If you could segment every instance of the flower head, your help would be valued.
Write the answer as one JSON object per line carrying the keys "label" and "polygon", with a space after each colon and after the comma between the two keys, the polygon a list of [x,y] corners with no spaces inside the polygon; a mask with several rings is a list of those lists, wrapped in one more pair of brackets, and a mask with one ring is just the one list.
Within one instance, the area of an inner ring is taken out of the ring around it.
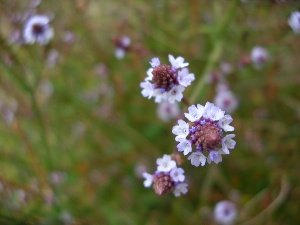
{"label": "flower head", "polygon": [[29,44],[33,44],[36,42],[42,45],[45,45],[49,43],[52,38],[54,34],[53,28],[49,25],[50,20],[47,16],[43,15],[32,15],[26,22],[23,29],[23,38],[25,43]]}
{"label": "flower head", "polygon": [[158,117],[165,122],[171,121],[170,120],[178,117],[180,113],[179,105],[177,103],[173,104],[168,103],[170,102],[164,101],[158,105],[157,112]]}
{"label": "flower head", "polygon": [[[222,161],[222,154],[229,154],[231,149],[235,147],[236,142],[231,139],[236,136],[233,134],[223,135],[224,132],[233,131],[233,127],[229,125],[232,121],[232,117],[228,115],[218,107],[213,104],[208,102],[205,106],[198,104],[197,106],[193,105],[188,108],[189,113],[185,113],[185,117],[189,120],[189,124],[183,120],[178,120],[178,125],[174,126],[171,132],[176,135],[175,140],[180,143],[177,146],[178,151],[187,155],[192,152],[192,153],[188,158],[194,166],[198,167],[199,165],[204,166],[206,161],[209,163],[213,162],[218,163]],[[209,156],[204,156],[206,151]],[[195,146],[195,150],[193,153],[193,146]]]}
{"label": "flower head", "polygon": [[156,194],[161,195],[163,195],[173,191],[174,195],[178,197],[182,194],[186,194],[187,192],[187,184],[183,183],[185,179],[184,172],[185,171],[181,168],[177,167],[176,162],[172,160],[170,155],[165,155],[161,158],[157,159],[157,164],[158,166],[156,171],[154,174],[144,173],[143,172],[143,177],[145,178],[144,182],[144,186],[148,188],[149,187],[153,184],[153,188]]}
{"label": "flower head", "polygon": [[232,91],[228,90],[221,90],[223,91],[218,91],[216,96],[215,97],[214,102],[216,105],[217,106],[224,110],[224,111],[228,113],[232,113],[237,107],[238,105],[238,101],[236,97]]}
{"label": "flower head", "polygon": [[232,225],[237,216],[237,210],[235,204],[232,202],[224,200],[217,203],[214,209],[214,218],[217,223],[224,225]]}
{"label": "flower head", "polygon": [[[176,102],[176,101],[180,102],[183,97],[183,92],[187,86],[189,86],[195,78],[194,74],[190,73],[186,67],[189,63],[184,63],[184,57],[179,57],[175,58],[171,55],[169,55],[169,60],[172,65],[161,64],[159,58],[155,57],[150,62],[151,68],[147,70],[147,76],[144,82],[142,82],[140,86],[143,88],[142,92],[142,96],[151,98],[152,96],[155,97],[155,102],[159,103],[163,101],[167,101],[172,104]],[[152,95],[144,95],[149,92],[149,85],[142,84],[146,82],[151,84],[151,90],[153,89]]]}
{"label": "flower head", "polygon": [[112,38],[113,43],[114,41],[115,47],[115,55],[117,59],[121,59],[124,58],[125,54],[129,51],[130,47],[131,41],[130,37],[126,36],[123,36],[119,38]]}
{"label": "flower head", "polygon": [[252,49],[251,54],[251,60],[254,65],[255,68],[258,69],[262,68],[264,64],[268,61],[269,57],[269,55],[266,49],[260,46],[256,46]]}
{"label": "flower head", "polygon": [[299,33],[300,35],[300,12],[296,11],[294,12],[292,12],[288,21],[289,26],[292,28],[295,33]]}

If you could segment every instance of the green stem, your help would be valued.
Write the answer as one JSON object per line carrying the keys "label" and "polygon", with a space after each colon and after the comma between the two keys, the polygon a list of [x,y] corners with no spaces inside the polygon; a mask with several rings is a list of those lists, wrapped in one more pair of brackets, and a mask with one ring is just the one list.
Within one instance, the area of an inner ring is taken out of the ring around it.
{"label": "green stem", "polygon": [[212,50],[210,54],[209,53],[208,61],[204,70],[202,74],[203,74],[201,79],[198,82],[191,95],[190,101],[193,103],[194,102],[198,99],[200,95],[208,75],[218,61],[221,56],[221,55],[223,48],[222,38],[223,36],[222,34],[227,26],[229,22],[234,14],[234,12],[239,1],[238,0],[234,0],[231,5],[226,14],[220,21],[216,26],[216,30],[214,31],[212,35],[212,39],[214,39],[214,42]]}

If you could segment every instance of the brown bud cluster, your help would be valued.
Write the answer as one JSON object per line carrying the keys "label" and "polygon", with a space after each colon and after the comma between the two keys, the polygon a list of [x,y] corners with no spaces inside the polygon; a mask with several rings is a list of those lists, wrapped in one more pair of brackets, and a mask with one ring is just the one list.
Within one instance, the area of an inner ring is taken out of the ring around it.
{"label": "brown bud cluster", "polygon": [[153,76],[153,81],[156,86],[156,88],[161,88],[167,90],[165,91],[169,91],[174,85],[178,84],[177,77],[176,72],[175,74],[172,70],[172,67],[167,65],[160,65],[156,67],[155,67],[152,72]]}
{"label": "brown bud cluster", "polygon": [[174,190],[174,183],[169,175],[167,175],[163,173],[156,174],[153,180],[153,187],[155,191],[155,193],[159,195],[163,195],[168,193]]}
{"label": "brown bud cluster", "polygon": [[203,150],[207,150],[214,149],[220,144],[222,139],[222,135],[220,134],[219,129],[218,127],[215,127],[213,122],[207,122],[205,123],[207,124],[203,125],[198,124],[196,127],[196,131],[195,133],[191,135],[191,139],[194,140],[194,144],[197,146],[200,146]]}

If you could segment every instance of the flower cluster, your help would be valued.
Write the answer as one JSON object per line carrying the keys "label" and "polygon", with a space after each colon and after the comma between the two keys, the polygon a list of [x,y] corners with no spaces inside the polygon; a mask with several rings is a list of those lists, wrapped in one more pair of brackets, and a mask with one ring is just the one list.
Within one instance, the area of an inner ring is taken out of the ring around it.
{"label": "flower cluster", "polygon": [[184,171],[182,168],[178,168],[175,161],[171,159],[171,155],[164,155],[163,158],[158,158],[156,162],[157,164],[157,169],[155,173],[154,174],[144,173],[143,174],[144,179],[145,177],[144,185],[146,188],[150,187],[153,182],[153,187],[155,191],[155,193],[159,195],[163,195],[168,193],[172,191],[176,197],[178,197],[182,194],[186,194],[188,190],[187,189],[187,184],[182,182],[185,180]]}
{"label": "flower cluster", "polygon": [[153,58],[150,63],[151,67],[147,72],[147,76],[144,81],[140,85],[142,89],[142,96],[150,98],[155,96],[155,102],[159,103],[165,101],[167,101],[172,104],[176,101],[180,102],[183,98],[183,94],[182,94],[186,87],[190,85],[195,78],[194,74],[190,73],[186,67],[190,64],[184,62],[184,57],[179,57],[175,58],[171,55],[169,55],[169,60],[172,65],[161,64],[159,58]]}
{"label": "flower cluster", "polygon": [[45,45],[49,43],[52,38],[54,34],[53,28],[49,26],[50,20],[47,16],[43,15],[32,15],[26,22],[24,26],[23,33],[23,38],[25,43],[28,44],[32,44],[36,42],[42,45]]}
{"label": "flower cluster", "polygon": [[237,216],[237,211],[236,207],[234,203],[230,201],[225,200],[217,203],[214,209],[214,217],[215,221],[222,225],[229,225],[233,224]]}
{"label": "flower cluster", "polygon": [[[223,137],[223,131],[230,132],[235,128],[229,125],[233,120],[230,115],[225,115],[225,112],[213,104],[208,102],[205,106],[198,104],[197,106],[193,105],[188,108],[189,113],[184,113],[185,117],[191,122],[189,124],[183,120],[178,120],[178,125],[174,126],[171,132],[176,135],[175,140],[180,143],[177,145],[178,151],[183,152],[184,155],[188,155],[191,151],[192,153],[187,159],[191,160],[191,164],[198,167],[199,165],[204,166],[206,162],[210,163],[212,162],[218,163],[222,161],[222,154],[230,154],[229,149],[234,149],[236,142],[231,139],[236,136],[233,134],[229,134]],[[203,155],[204,151],[208,152],[208,156]],[[194,144],[196,151],[192,151],[192,147]]]}

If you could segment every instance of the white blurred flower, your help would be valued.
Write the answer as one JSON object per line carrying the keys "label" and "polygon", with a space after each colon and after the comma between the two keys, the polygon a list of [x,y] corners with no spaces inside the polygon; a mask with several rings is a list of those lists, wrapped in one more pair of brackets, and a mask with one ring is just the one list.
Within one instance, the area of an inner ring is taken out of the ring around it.
{"label": "white blurred flower", "polygon": [[269,55],[267,51],[264,47],[258,46],[256,46],[252,49],[251,54],[251,60],[254,65],[254,66],[256,69],[260,69],[268,60],[269,59]]}
{"label": "white blurred flower", "polygon": [[300,34],[300,12],[298,11],[294,11],[296,12],[292,12],[288,21],[289,26],[293,29],[294,32]]}
{"label": "white blurred flower", "polygon": [[31,44],[38,43],[42,45],[45,45],[49,43],[52,38],[53,38],[54,34],[53,28],[49,26],[50,20],[47,16],[43,15],[32,15],[26,22],[23,29],[23,38],[25,43],[27,44]]}
{"label": "white blurred flower", "polygon": [[175,102],[176,103],[172,104],[166,101],[163,102],[158,105],[157,112],[157,114],[160,119],[165,122],[169,122],[170,120],[178,117],[180,113],[179,105]]}
{"label": "white blurred flower", "polygon": [[233,224],[237,216],[237,210],[235,204],[232,202],[224,200],[217,203],[214,209],[214,217],[215,221],[222,225],[229,225]]}
{"label": "white blurred flower", "polygon": [[152,175],[148,173],[144,172],[143,175],[144,179],[145,177],[144,186],[148,188],[149,187],[152,185],[153,179],[153,175]]}
{"label": "white blurred flower", "polygon": [[232,113],[237,107],[238,105],[238,101],[236,97],[233,93],[232,91],[228,90],[224,91],[219,91],[215,97],[214,101],[215,105],[219,107],[224,110],[224,111],[228,113]]}
{"label": "white blurred flower", "polygon": [[199,151],[195,151],[197,152],[193,152],[188,158],[188,160],[190,160],[192,165],[193,165],[197,167],[201,164],[201,166],[204,166],[206,161],[206,157]]}
{"label": "white blurred flower", "polygon": [[189,185],[185,183],[181,183],[176,185],[174,190],[173,192],[176,197],[182,196],[180,195],[182,194],[186,194],[188,191],[187,186]]}

